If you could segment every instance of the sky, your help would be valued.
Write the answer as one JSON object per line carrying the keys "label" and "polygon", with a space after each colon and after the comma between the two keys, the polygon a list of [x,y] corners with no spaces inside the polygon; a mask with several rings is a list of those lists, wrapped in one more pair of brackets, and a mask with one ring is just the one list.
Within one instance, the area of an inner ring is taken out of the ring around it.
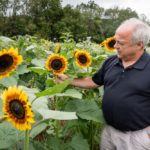
{"label": "sky", "polygon": [[[144,14],[150,21],[150,13],[149,0],[95,0],[93,1],[101,7],[106,8],[104,9],[110,8],[114,8],[112,7],[118,6],[120,8],[127,8],[127,7],[131,8],[131,9],[136,11],[139,15]],[[62,5],[65,6],[66,4],[70,4],[74,6],[78,5],[79,4],[83,3],[87,4],[89,0],[62,0]]]}

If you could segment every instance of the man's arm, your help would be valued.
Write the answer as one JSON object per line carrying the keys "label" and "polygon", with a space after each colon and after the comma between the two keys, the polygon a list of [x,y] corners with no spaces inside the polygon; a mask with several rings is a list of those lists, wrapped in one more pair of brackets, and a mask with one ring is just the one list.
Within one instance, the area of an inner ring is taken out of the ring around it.
{"label": "man's arm", "polygon": [[[99,86],[98,84],[97,86],[96,82],[95,84],[91,77],[87,77],[85,78],[77,78],[73,79],[73,82],[72,80],[71,85],[82,88],[88,88],[86,89],[91,88],[95,88]],[[56,82],[59,83],[60,83],[69,78],[68,76],[63,74],[61,74],[57,75],[57,77]]]}

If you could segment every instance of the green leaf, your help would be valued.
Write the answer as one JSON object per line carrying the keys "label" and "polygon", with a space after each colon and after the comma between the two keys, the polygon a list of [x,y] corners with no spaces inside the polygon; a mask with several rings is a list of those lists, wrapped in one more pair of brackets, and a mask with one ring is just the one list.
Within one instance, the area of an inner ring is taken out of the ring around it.
{"label": "green leaf", "polygon": [[95,101],[83,100],[85,101],[81,100],[72,100],[74,101],[69,101],[66,106],[66,110],[69,111],[73,111],[77,112],[77,116],[78,116],[83,119],[95,121],[95,122],[104,123],[104,119],[103,116],[102,111],[97,105]]}
{"label": "green leaf", "polygon": [[4,36],[0,36],[0,40],[7,43],[12,42],[13,42],[13,40],[9,38]]}
{"label": "green leaf", "polygon": [[55,85],[54,80],[52,79],[47,79],[45,82],[47,87],[51,87]]}
{"label": "green leaf", "polygon": [[66,80],[62,83],[58,84],[53,87],[49,88],[44,91],[37,93],[36,94],[37,97],[44,96],[53,95],[57,93],[61,93],[71,82],[73,79],[71,78]]}
{"label": "green leaf", "polygon": [[36,59],[36,58],[32,60],[32,64],[33,64],[38,67],[44,67],[45,63],[45,60],[43,59]]}
{"label": "green leaf", "polygon": [[13,126],[12,128],[11,124],[5,122],[1,124],[0,125],[0,149],[7,149],[12,146],[18,143],[19,140],[23,140],[24,136],[24,133],[20,131],[17,131]]}
{"label": "green leaf", "polygon": [[64,120],[71,120],[78,119],[76,115],[76,112],[67,112],[59,111],[51,110],[41,109],[36,110],[43,116],[43,119],[49,119]]}
{"label": "green leaf", "polygon": [[30,137],[33,138],[37,136],[39,134],[44,130],[45,130],[48,125],[49,124],[43,122],[39,124],[33,128],[32,129],[30,133]]}
{"label": "green leaf", "polygon": [[29,67],[31,68],[27,68],[30,70],[41,75],[48,72],[47,70],[41,67]]}
{"label": "green leaf", "polygon": [[29,46],[25,49],[27,51],[34,50],[37,46],[38,45],[33,44]]}
{"label": "green leaf", "polygon": [[79,108],[78,106],[77,114],[80,118],[88,120],[92,120],[100,123],[104,123],[104,121],[101,109],[99,108],[95,102],[96,101],[86,101],[85,100],[84,105],[81,106],[81,104]]}
{"label": "green leaf", "polygon": [[26,73],[28,73],[30,70],[27,69],[27,65],[20,65],[19,67],[18,65],[17,72],[19,75]]}
{"label": "green leaf", "polygon": [[66,144],[58,138],[54,137],[48,137],[47,142],[47,144],[50,149],[51,150],[65,150],[65,148]]}
{"label": "green leaf", "polygon": [[54,94],[57,96],[65,96],[75,98],[81,99],[82,98],[82,94],[78,91],[75,89],[70,89],[66,90],[64,93]]}
{"label": "green leaf", "polygon": [[17,79],[15,77],[11,76],[9,77],[7,77],[0,80],[0,84],[1,84],[6,87],[17,85]]}
{"label": "green leaf", "polygon": [[[9,38],[4,36],[0,36],[0,48],[5,48],[12,46],[12,44],[15,42],[13,40]],[[0,49],[1,50],[3,49]]]}
{"label": "green leaf", "polygon": [[74,150],[90,150],[89,145],[87,141],[88,140],[85,140],[81,134],[78,134],[74,136],[73,137],[71,142],[70,145],[73,149]]}
{"label": "green leaf", "polygon": [[48,97],[44,96],[46,97],[40,97],[35,100],[32,104],[32,108],[37,111],[40,109],[49,109],[48,106]]}
{"label": "green leaf", "polygon": [[98,88],[99,90],[99,94],[102,98],[104,94],[104,87],[102,86]]}
{"label": "green leaf", "polygon": [[35,93],[38,92],[38,89],[34,88],[30,88],[23,86],[19,86],[26,92],[27,92],[30,102],[32,102],[32,100],[36,98],[36,97]]}

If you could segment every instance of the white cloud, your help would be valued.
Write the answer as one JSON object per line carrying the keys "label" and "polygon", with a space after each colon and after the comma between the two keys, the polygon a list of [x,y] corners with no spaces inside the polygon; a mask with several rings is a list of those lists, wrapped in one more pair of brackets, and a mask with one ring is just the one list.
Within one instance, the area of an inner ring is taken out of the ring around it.
{"label": "white cloud", "polygon": [[[150,19],[150,15],[149,0],[94,0],[95,3],[102,7],[107,8],[111,8],[115,6],[119,6],[121,8],[127,8],[127,7],[131,8],[131,9],[136,11],[140,16],[140,14],[144,14],[146,15],[148,19]],[[76,6],[78,4],[84,3],[88,3],[89,0],[63,0],[62,5],[63,3],[63,6],[67,4],[72,4],[70,5]]]}

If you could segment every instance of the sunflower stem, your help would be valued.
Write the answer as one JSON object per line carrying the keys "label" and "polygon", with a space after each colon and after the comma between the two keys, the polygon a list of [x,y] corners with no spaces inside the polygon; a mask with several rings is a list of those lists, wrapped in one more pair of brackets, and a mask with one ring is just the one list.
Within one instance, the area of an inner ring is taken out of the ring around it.
{"label": "sunflower stem", "polygon": [[[59,122],[60,121],[56,120],[56,136],[59,137]],[[55,98],[56,104],[56,108],[54,109],[58,110],[59,109],[58,98],[57,96],[53,97]]]}
{"label": "sunflower stem", "polygon": [[29,148],[29,130],[27,130],[26,129],[25,134],[24,146],[24,150],[28,150]]}
{"label": "sunflower stem", "polygon": [[93,121],[90,121],[90,142],[91,150],[94,150],[94,146],[93,135]]}

